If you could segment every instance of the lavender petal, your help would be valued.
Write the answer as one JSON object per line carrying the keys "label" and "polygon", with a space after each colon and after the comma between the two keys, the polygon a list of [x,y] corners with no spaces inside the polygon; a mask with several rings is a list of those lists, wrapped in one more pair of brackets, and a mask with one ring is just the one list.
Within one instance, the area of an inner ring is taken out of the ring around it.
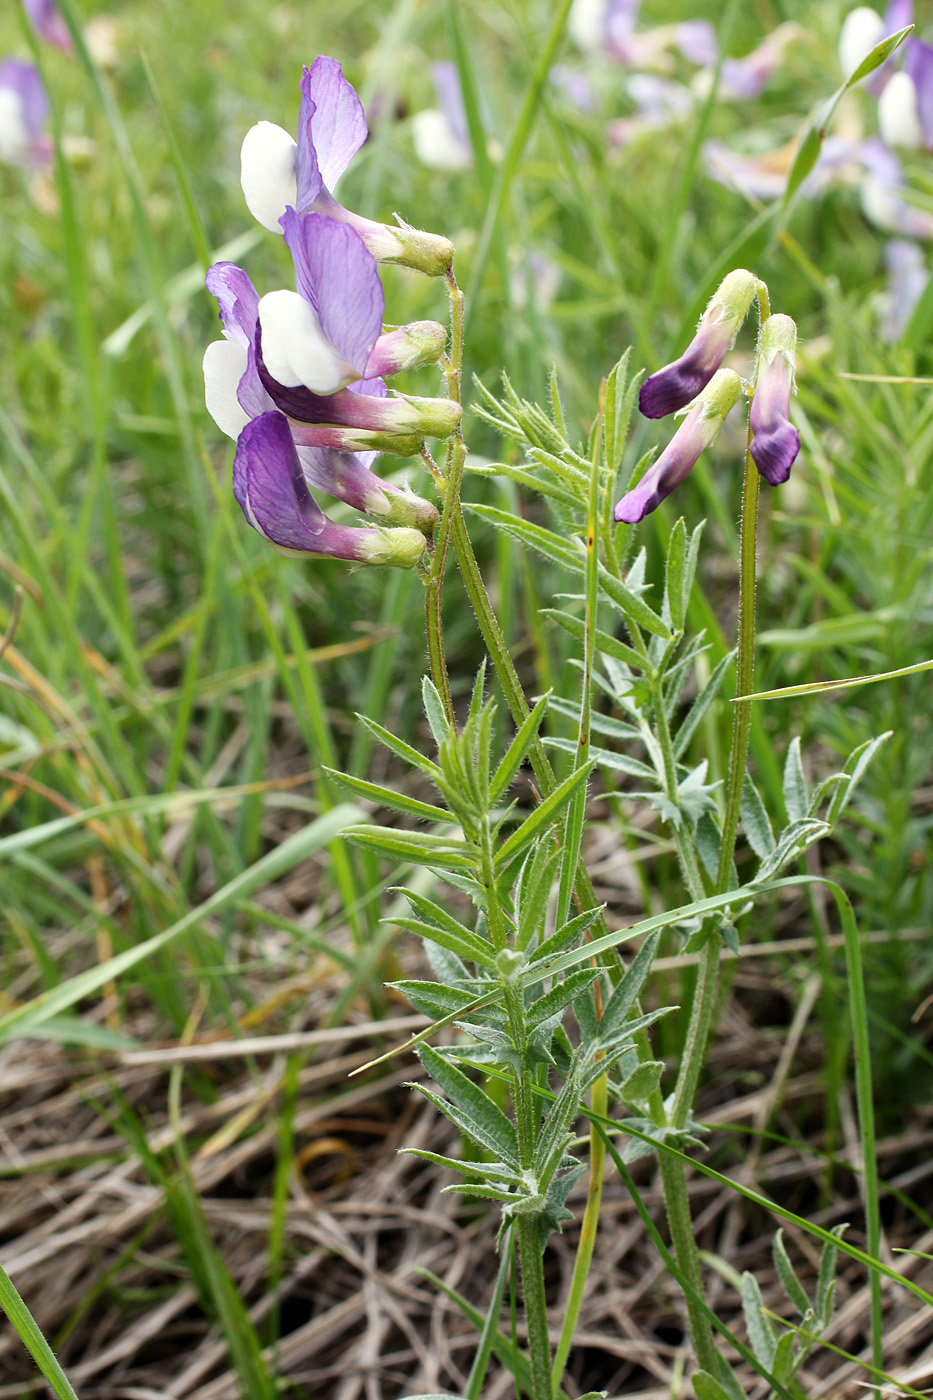
{"label": "lavender petal", "polygon": [[297,164],[299,210],[307,209],[323,190],[331,191],[369,134],[361,103],[354,89],[343,76],[341,65],[332,58],[322,55],[317,58],[310,69],[305,68],[301,86],[302,97],[299,118]]}
{"label": "lavender petal", "polygon": [[294,260],[298,293],[314,307],[324,335],[338,353],[362,376],[365,371],[368,358],[381,333],[384,310],[384,296],[375,260],[358,235],[349,225],[316,213],[299,214],[290,207],[281,220],[286,242]]}

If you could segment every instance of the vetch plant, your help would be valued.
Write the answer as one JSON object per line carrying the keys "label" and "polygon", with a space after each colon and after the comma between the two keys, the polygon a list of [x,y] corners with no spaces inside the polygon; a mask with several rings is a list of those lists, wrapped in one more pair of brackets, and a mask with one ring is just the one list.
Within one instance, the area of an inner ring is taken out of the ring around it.
{"label": "vetch plant", "polygon": [[[425,587],[429,674],[421,691],[434,751],[425,754],[364,715],[359,723],[434,790],[418,797],[335,770],[330,778],[405,819],[405,828],[359,823],[344,835],[397,866],[421,868],[457,892],[461,905],[406,889],[411,914],[394,922],[421,937],[434,978],[405,978],[393,985],[435,1023],[413,1041],[431,1082],[414,1085],[472,1146],[465,1158],[416,1148],[416,1154],[460,1178],[452,1189],[499,1212],[501,1265],[463,1398],[479,1400],[494,1351],[532,1400],[556,1400],[572,1345],[597,1233],[603,1180],[609,1159],[632,1190],[627,1163],[650,1153],[657,1157],[673,1251],[663,1256],[682,1286],[701,1400],[737,1400],[742,1391],[716,1340],[686,1189],[685,1164],[703,1137],[694,1106],[714,1024],[721,948],[737,948],[742,917],[766,895],[807,877],[780,877],[808,846],[832,831],[884,736],[862,745],[811,793],[796,740],[785,758],[784,814],[769,814],[747,771],[754,664],[754,604],[759,474],[774,486],[786,480],[801,444],[790,418],[797,332],[789,316],[771,313],[768,289],[754,273],[740,268],[724,278],[684,355],[642,383],[627,353],[606,377],[587,442],[572,440],[555,376],[546,407],[524,401],[505,378],[501,399],[480,385],[477,412],[520,448],[523,460],[477,470],[504,475],[548,504],[555,528],[488,505],[470,509],[568,577],[568,591],[545,614],[578,644],[579,697],[526,697],[478,567],[460,504],[467,450],[460,431],[464,306],[447,240],[361,221],[337,204],[330,189],[366,135],[362,109],[335,61],[320,57],[304,75],[298,141],[263,122],[244,141],[243,184],[251,212],[284,237],[295,264],[296,289],[258,294],[244,270],[221,262],[208,273],[226,335],[205,353],[206,401],[220,428],[237,441],[232,487],[251,525],[284,551],[419,568]],[[741,399],[750,402],[744,461],[737,641],[685,703],[711,642],[688,625],[703,530],[678,521],[669,535],[662,599],[652,598],[635,526],[684,479]],[[611,929],[586,873],[584,830],[588,787],[596,771],[654,810],[676,853],[685,900],[628,928]],[[445,654],[441,593],[451,547],[513,720],[515,734],[495,753],[495,714],[481,666],[464,716],[455,710]],[[652,1049],[651,1028],[675,1008],[648,1004],[651,969],[664,929],[700,958],[674,1080]],[[450,339],[431,321],[387,331],[376,257],[444,275],[451,306]],[[743,1357],[785,1398],[807,1347],[772,1335],[750,1275],[741,1286],[750,1345],[731,1337]],[[569,1192],[588,1171],[588,1188],[571,1288],[553,1346],[542,1257],[550,1236],[573,1218]],[[726,783],[714,778],[698,740],[734,662],[736,705]],[[626,442],[636,401],[649,419],[684,412],[684,423],[634,485]],[[811,1304],[778,1237],[778,1269],[813,1338],[830,1322],[835,1236],[828,1236],[816,1302]],[[419,456],[438,491],[439,508],[371,472],[375,450]],[[445,399],[389,398],[383,379],[415,364],[437,363],[444,376]],[[525,1351],[501,1343],[500,1316],[513,1255],[520,1261]],[[750,383],[722,363],[754,301],[759,313],[759,346]],[[380,522],[375,526],[340,526],[326,518],[310,489],[322,490]],[[870,1092],[863,1037],[859,1098],[869,1186],[874,1179]],[[526,762],[535,774],[536,802],[520,806],[512,787]],[[861,976],[848,903],[838,890],[855,987]],[[878,1257],[877,1212],[869,1205],[869,1252]],[[447,444],[439,465],[423,445],[429,435]],[[740,826],[749,849],[735,862]],[[428,1044],[444,1028],[455,1037]]]}

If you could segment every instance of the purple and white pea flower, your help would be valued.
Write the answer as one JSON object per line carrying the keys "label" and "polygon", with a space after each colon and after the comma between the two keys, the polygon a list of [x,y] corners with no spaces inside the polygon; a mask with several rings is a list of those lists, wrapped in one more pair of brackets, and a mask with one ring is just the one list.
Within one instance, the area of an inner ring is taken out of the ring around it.
{"label": "purple and white pea flower", "polygon": [[248,208],[262,226],[279,233],[280,221],[289,207],[301,214],[311,210],[352,227],[376,260],[406,265],[431,275],[444,275],[449,270],[454,250],[448,239],[403,225],[393,228],[348,211],[335,199],[332,190],[367,137],[368,130],[360,99],[343,75],[340,63],[329,57],[320,55],[302,77],[297,143],[283,128],[263,120],[247,131],[241,150],[241,183]]}
{"label": "purple and white pea flower", "polygon": [[[338,395],[320,395],[323,425],[290,421],[266,386],[285,392],[269,375],[261,356],[261,301],[246,272],[230,263],[220,263],[208,270],[207,285],[219,303],[224,339],[208,346],[204,358],[205,397],[209,412],[223,432],[237,441],[252,421],[279,411],[308,482],[347,503],[390,524],[413,526],[430,533],[438,519],[435,507],[407,490],[399,490],[375,476],[369,468],[378,450],[388,448],[408,455],[418,450],[419,436],[411,432],[405,438],[395,424],[375,429],[355,422],[346,427],[333,403]],[[306,355],[296,341],[286,343],[281,353],[287,359],[289,350],[309,379],[318,373],[333,376],[333,361],[366,352],[330,324],[332,309],[319,299],[320,319],[310,327],[311,347]],[[354,406],[379,405],[386,390],[380,378],[359,381],[355,391],[340,395]],[[357,237],[341,226],[333,225],[339,235],[351,237],[364,253]],[[338,342],[339,349],[324,337],[330,328]],[[400,400],[400,407],[411,416],[410,405]],[[290,471],[283,466],[284,480],[290,480]],[[386,410],[395,405],[393,401],[381,404]]]}
{"label": "purple and white pea flower", "polygon": [[46,164],[51,157],[51,145],[44,132],[48,108],[48,100],[37,70],[31,63],[13,58],[5,58],[0,64],[0,161],[15,166],[37,166]]}
{"label": "purple and white pea flower", "polygon": [[761,476],[774,487],[787,481],[800,448],[799,434],[789,420],[790,397],[793,390],[796,350],[796,325],[790,317],[775,313],[763,323],[759,342],[756,385],[751,407],[749,421],[751,432],[750,452]]}
{"label": "purple and white pea flower", "polygon": [[233,471],[233,492],[249,523],[281,553],[293,557],[332,557],[362,564],[414,568],[420,561],[425,551],[425,537],[419,529],[345,526],[330,521],[310,493],[306,465],[300,458],[285,415],[273,410],[262,414],[248,422],[239,435]]}
{"label": "purple and white pea flower", "polygon": [[689,405],[713,378],[731,347],[756,293],[757,279],[748,270],[736,269],[725,278],[710,301],[700,321],[696,335],[682,356],[653,374],[641,385],[638,407],[644,416],[655,419],[664,417]]}
{"label": "purple and white pea flower", "polygon": [[727,416],[741,395],[742,383],[738,374],[730,368],[720,368],[693,403],[686,408],[686,416],[671,441],[637,484],[622,497],[615,507],[614,518],[619,523],[635,524],[653,511],[688,475],[704,450],[709,447],[719,433]]}

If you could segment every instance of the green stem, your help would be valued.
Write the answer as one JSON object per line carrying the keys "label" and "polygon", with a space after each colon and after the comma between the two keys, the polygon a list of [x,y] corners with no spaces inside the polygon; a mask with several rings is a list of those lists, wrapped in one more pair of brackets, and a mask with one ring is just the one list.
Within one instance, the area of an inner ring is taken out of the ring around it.
{"label": "green stem", "polygon": [[[701,952],[690,1016],[670,1111],[670,1123],[676,1128],[684,1128],[691,1113],[705,1057],[717,988],[721,939],[716,929],[709,929]],[[746,444],[744,488],[741,523],[738,637],[736,697],[752,694],[753,690],[757,523],[759,476],[750,452],[751,428],[749,424]],[[735,704],[729,777],[715,892],[724,894],[729,888],[747,760],[751,725],[751,703]],[[669,1224],[678,1262],[693,1291],[702,1298],[702,1283],[683,1163],[662,1153],[660,1165]],[[716,1349],[712,1327],[705,1312],[688,1293],[686,1300],[691,1334],[699,1365],[715,1374]],[[767,288],[760,281],[757,289],[761,324],[770,314]]]}
{"label": "green stem", "polygon": [[514,1255],[514,1227],[510,1227],[501,1247],[502,1255],[496,1283],[486,1316],[465,1389],[465,1400],[480,1400],[482,1389],[498,1330],[498,1322]]}
{"label": "green stem", "polygon": [[[455,519],[460,515],[460,493],[467,449],[459,425],[456,432],[447,440],[442,513],[435,540],[433,558],[425,581],[426,599],[426,633],[430,668],[433,682],[441,697],[448,720],[453,727],[455,720],[443,639],[442,591]],[[443,361],[450,401],[461,403],[462,368],[464,336],[464,298],[451,268],[447,274],[451,313],[450,356]]]}
{"label": "green stem", "polygon": [[[572,1344],[593,1254],[597,1232],[605,1165],[605,1138],[594,1127],[590,1140],[590,1175],[586,1207],[582,1221],[570,1290],[551,1374],[553,1393],[557,1393]],[[593,1113],[605,1116],[608,1108],[608,1079],[604,1074],[593,1086],[591,1104]]]}

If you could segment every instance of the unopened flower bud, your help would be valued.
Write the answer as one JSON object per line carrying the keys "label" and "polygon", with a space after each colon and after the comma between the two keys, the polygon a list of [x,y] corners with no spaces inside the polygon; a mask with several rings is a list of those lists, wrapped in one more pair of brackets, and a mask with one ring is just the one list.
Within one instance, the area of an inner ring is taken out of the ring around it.
{"label": "unopened flower bud", "polygon": [[800,448],[799,434],[789,420],[790,395],[794,386],[794,372],[796,349],[796,326],[791,318],[781,313],[768,318],[762,328],[759,347],[757,381],[750,413],[751,442],[750,453],[761,475],[770,485],[778,485],[786,481]]}
{"label": "unopened flower bud", "polygon": [[404,370],[435,364],[444,351],[447,339],[447,329],[438,323],[430,321],[421,321],[399,327],[380,336],[367,361],[364,378],[388,377]]}
{"label": "unopened flower bud", "polygon": [[693,341],[681,357],[649,377],[641,387],[639,398],[640,412],[649,419],[664,417],[688,405],[711,380],[731,347],[756,293],[757,280],[751,272],[740,268],[725,278],[707,306]]}
{"label": "unopened flower bud", "polygon": [[614,514],[616,522],[634,524],[653,511],[689,473],[702,453],[716,438],[727,416],[741,394],[741,380],[734,370],[723,368],[718,370],[687,411],[687,415],[669,444],[639,482],[616,505]]}

